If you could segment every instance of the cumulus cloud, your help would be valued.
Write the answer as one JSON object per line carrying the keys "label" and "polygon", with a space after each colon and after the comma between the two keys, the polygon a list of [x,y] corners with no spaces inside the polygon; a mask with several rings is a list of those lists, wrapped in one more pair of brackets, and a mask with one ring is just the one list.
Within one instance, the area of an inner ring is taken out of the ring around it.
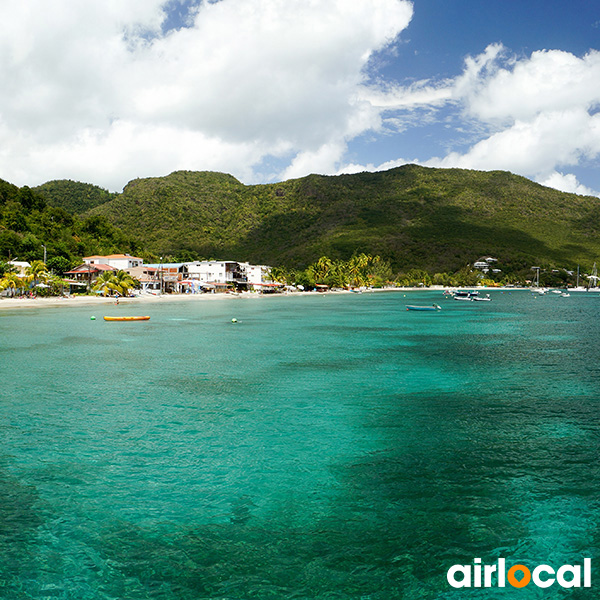
{"label": "cumulus cloud", "polygon": [[572,185],[576,178],[573,174],[559,175],[556,169],[576,166],[582,161],[596,158],[600,152],[600,116],[597,112],[600,102],[600,52],[591,51],[581,58],[559,50],[536,51],[529,57],[518,60],[513,57],[503,58],[507,52],[500,45],[492,45],[478,58],[466,60],[464,73],[455,81],[453,97],[461,104],[465,117],[488,127],[488,134],[462,152],[452,152],[444,157],[428,161],[429,165],[481,169],[504,169],[542,181],[564,190],[567,184],[573,191],[598,194],[582,186]]}
{"label": "cumulus cloud", "polygon": [[[394,81],[370,77],[371,60],[377,53],[391,47],[411,21],[414,4],[406,0],[186,0],[187,16],[184,26],[168,27],[178,0],[52,0],[5,0],[0,5],[0,177],[24,186],[62,177],[91,181],[117,191],[131,178],[164,174],[176,169],[220,170],[231,173],[247,183],[259,182],[266,164],[277,164],[280,171],[269,176],[280,179],[301,176],[310,172],[331,173],[386,169],[402,164],[411,147],[403,138],[437,122],[445,129],[445,148],[411,161],[433,166],[508,170],[563,189],[593,192],[578,182],[572,170],[600,155],[600,52],[592,51],[581,57],[559,50],[543,50],[518,58],[500,44],[491,44],[479,54],[465,59],[462,74],[451,80]],[[398,142],[380,165],[361,158],[350,145],[361,139]]]}
{"label": "cumulus cloud", "polygon": [[[600,152],[600,52],[594,50],[582,57],[558,50],[536,51],[528,57],[517,58],[500,44],[490,44],[480,55],[466,58],[462,74],[451,81],[432,82],[426,81],[379,91],[370,88],[365,95],[373,106],[379,107],[386,123],[396,120],[404,125],[411,124],[409,111],[427,110],[441,120],[436,110],[453,108],[457,122],[455,146],[460,144],[461,150],[450,150],[444,156],[422,158],[414,161],[430,166],[489,170],[502,169],[526,176],[562,190],[595,195],[600,194],[578,183],[574,174],[558,172],[597,158]],[[378,170],[402,163],[400,159],[376,166],[369,164],[363,166],[363,170]],[[354,163],[350,168],[354,171],[361,168]],[[348,172],[348,167],[341,167],[340,172]]]}
{"label": "cumulus cloud", "polygon": [[538,183],[550,187],[566,192],[582,195],[596,196],[599,194],[591,189],[581,184],[573,174],[565,174],[554,171],[542,179],[538,179]]}
{"label": "cumulus cloud", "polygon": [[169,2],[162,0],[53,0],[8,0],[0,5],[0,137],[1,177],[19,184],[32,184],[56,177],[81,177],[117,190],[132,177],[161,174],[177,168],[224,170],[252,181],[254,168],[267,156],[292,156],[289,172],[301,172],[301,165],[321,171],[340,160],[348,140],[365,131],[380,127],[380,110],[363,97],[367,66],[372,55],[392,43],[412,19],[412,3],[405,0],[228,0],[200,2],[190,14],[188,26],[164,32]]}

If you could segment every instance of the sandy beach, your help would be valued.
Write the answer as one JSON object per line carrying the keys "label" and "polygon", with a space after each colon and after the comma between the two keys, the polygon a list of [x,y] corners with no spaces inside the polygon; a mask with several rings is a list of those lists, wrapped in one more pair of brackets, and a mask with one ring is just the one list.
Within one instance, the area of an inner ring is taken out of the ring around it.
{"label": "sandy beach", "polygon": [[[250,299],[257,300],[262,299],[288,297],[308,297],[317,295],[346,294],[354,293],[348,290],[332,290],[325,292],[296,292],[276,294],[261,294],[250,292],[244,292],[237,294],[170,294],[156,295],[146,294],[128,298],[119,298],[118,305],[135,306],[144,306],[157,303],[174,302],[233,301],[231,300]],[[87,305],[94,306],[108,306],[115,305],[115,299],[110,297],[76,296],[60,297],[14,298],[0,297],[0,310],[9,309],[81,306]],[[407,288],[384,288],[386,289],[368,290],[363,293],[369,293],[387,291],[404,292],[422,290],[422,288],[415,288],[411,290]]]}
{"label": "sandy beach", "polygon": [[[71,296],[73,297],[0,298],[0,310],[5,309],[37,308],[54,307],[82,306],[86,305],[95,306],[110,306],[116,303],[114,298],[86,296]],[[229,294],[170,294],[160,296],[144,295],[128,298],[119,298],[118,306],[144,306],[155,303],[193,301],[230,300],[243,297]],[[257,293],[253,295],[254,297],[258,297]],[[247,293],[245,297],[251,297]]]}
{"label": "sandy beach", "polygon": [[[331,290],[326,292],[295,292],[280,294],[261,294],[245,292],[237,294],[165,294],[161,296],[148,294],[127,298],[119,298],[119,305],[138,306],[142,307],[156,303],[173,302],[230,301],[244,299],[261,299],[287,297],[309,297],[317,295],[344,294],[352,294],[350,290]],[[86,296],[62,297],[13,298],[0,297],[0,310],[7,309],[81,306],[87,305],[94,306],[109,306],[115,304],[115,298]],[[367,290],[363,293],[378,293],[387,292],[404,293],[428,291],[441,293],[448,289],[459,289],[440,286],[433,286],[426,288],[384,288]],[[482,291],[514,291],[527,288],[471,288],[461,288],[462,289],[478,289]]]}

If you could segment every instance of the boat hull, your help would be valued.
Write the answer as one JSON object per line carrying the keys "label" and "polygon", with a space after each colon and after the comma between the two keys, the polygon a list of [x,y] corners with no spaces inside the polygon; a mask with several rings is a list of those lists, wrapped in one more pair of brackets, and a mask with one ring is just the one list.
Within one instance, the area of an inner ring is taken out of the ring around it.
{"label": "boat hull", "polygon": [[125,316],[117,317],[105,316],[103,317],[105,321],[142,321],[149,320],[151,316]]}

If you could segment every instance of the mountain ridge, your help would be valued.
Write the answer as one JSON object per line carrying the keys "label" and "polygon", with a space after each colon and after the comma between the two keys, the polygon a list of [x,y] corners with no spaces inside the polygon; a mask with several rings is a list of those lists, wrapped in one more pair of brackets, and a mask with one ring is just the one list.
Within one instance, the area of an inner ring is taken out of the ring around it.
{"label": "mountain ridge", "polygon": [[[383,257],[398,271],[414,267],[437,271],[454,271],[484,255],[494,256],[514,269],[537,263],[570,267],[593,263],[600,254],[600,199],[561,192],[505,171],[478,171],[405,165],[386,171],[339,175],[310,175],[277,183],[245,185],[229,174],[206,171],[176,171],[166,176],[132,179],[118,195],[92,194],[89,188],[69,188],[75,196],[82,193],[107,200],[87,208],[81,198],[70,199],[71,205],[81,206],[81,218],[101,218],[139,241],[139,246],[153,254],[184,259],[226,257],[294,267],[306,266],[325,254],[333,259],[347,259],[354,253],[365,252]],[[58,202],[60,186],[52,182],[57,191],[47,202]]]}

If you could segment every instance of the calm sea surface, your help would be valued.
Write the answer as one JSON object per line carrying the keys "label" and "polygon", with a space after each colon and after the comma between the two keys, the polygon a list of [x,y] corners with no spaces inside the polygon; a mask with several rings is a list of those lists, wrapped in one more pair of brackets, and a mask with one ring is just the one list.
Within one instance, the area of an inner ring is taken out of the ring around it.
{"label": "calm sea surface", "polygon": [[[439,292],[388,293],[164,303],[142,306],[77,307],[0,311],[0,599],[102,600],[309,599],[374,600],[454,598],[599,598],[600,592],[600,297],[594,294],[536,297],[526,292],[494,292],[491,303],[463,303],[444,299]],[[474,556],[489,564],[504,556],[509,564],[582,564],[583,557],[592,557],[593,589],[566,591],[556,585],[550,588],[455,590],[445,580],[450,565],[472,563]],[[149,322],[111,323],[102,321],[102,314],[151,314]],[[405,304],[441,304],[441,312],[406,312]]]}

